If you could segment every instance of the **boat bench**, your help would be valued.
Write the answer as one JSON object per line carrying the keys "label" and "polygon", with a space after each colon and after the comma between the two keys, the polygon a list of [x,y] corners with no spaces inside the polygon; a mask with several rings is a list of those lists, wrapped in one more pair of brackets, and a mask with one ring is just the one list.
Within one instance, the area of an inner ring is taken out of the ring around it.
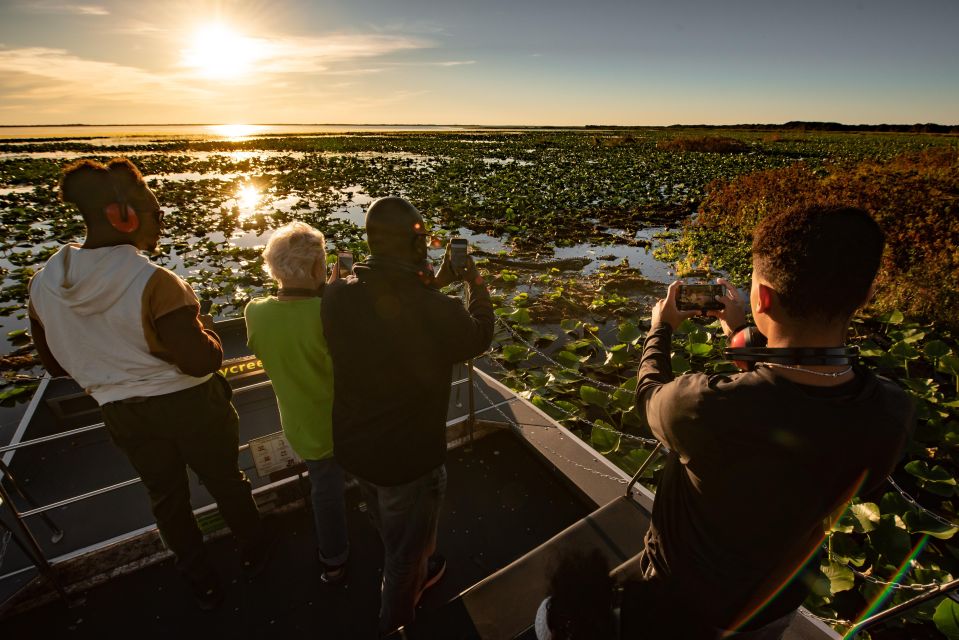
{"label": "boat bench", "polygon": [[547,594],[549,579],[559,556],[574,550],[597,549],[604,555],[617,576],[628,573],[632,566],[628,563],[643,549],[643,538],[649,523],[649,516],[639,503],[624,496],[612,501],[570,526],[539,546],[465,591],[460,596],[437,611],[426,613],[405,628],[405,637],[413,639],[435,637],[462,639],[504,640],[518,637],[530,630],[538,607]]}

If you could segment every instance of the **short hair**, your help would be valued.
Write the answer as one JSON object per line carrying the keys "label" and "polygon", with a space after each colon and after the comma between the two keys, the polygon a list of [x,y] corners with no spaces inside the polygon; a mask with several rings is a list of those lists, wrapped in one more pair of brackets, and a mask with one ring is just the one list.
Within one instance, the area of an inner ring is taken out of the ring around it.
{"label": "short hair", "polygon": [[295,221],[277,229],[270,238],[263,252],[266,272],[277,280],[285,280],[311,277],[313,265],[317,257],[321,258],[325,271],[326,261],[325,237],[322,232],[303,222]]}
{"label": "short hair", "polygon": [[62,202],[75,204],[88,224],[95,220],[94,216],[110,204],[121,200],[132,206],[135,210],[142,211],[153,207],[153,198],[139,169],[128,158],[115,158],[105,164],[89,159],[79,160],[68,165],[64,168],[60,182],[60,198]]}
{"label": "short hair", "polygon": [[880,265],[885,242],[884,232],[865,209],[847,206],[813,205],[792,208],[767,216],[754,231],[752,253],[757,272],[766,279],[777,293],[784,309],[792,318],[819,320],[829,323],[846,320],[865,302]]}

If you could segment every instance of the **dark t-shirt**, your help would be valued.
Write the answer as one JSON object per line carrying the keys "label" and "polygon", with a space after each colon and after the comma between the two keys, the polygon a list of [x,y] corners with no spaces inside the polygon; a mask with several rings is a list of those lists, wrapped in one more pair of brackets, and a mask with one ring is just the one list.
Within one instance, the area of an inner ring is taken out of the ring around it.
{"label": "dark t-shirt", "polygon": [[494,317],[486,285],[472,285],[469,310],[461,302],[423,284],[415,273],[358,265],[353,269],[357,276],[326,286],[322,308],[324,331],[333,364],[334,397],[332,418],[335,459],[349,472],[376,485],[393,486],[410,482],[444,463],[446,451],[446,422],[453,365],[483,353],[491,344]]}
{"label": "dark t-shirt", "polygon": [[[853,381],[834,387],[800,386],[762,367],[753,372],[724,375],[689,374],[673,379],[670,363],[670,328],[660,323],[645,340],[637,390],[637,407],[644,412],[654,435],[671,449],[657,493],[646,547],[659,581],[684,598],[686,606],[716,627],[732,628],[778,591],[821,544],[824,534],[823,521],[853,495],[876,489],[900,459],[912,426],[912,407],[907,395],[892,382],[856,366]],[[752,621],[770,619],[799,605],[807,592],[794,584]]]}

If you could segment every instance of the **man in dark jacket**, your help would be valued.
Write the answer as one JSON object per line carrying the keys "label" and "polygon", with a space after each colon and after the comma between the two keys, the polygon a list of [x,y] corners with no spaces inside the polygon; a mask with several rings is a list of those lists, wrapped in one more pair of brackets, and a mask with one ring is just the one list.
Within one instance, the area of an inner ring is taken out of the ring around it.
{"label": "man in dark jacket", "polygon": [[[901,457],[912,423],[911,403],[901,389],[862,366],[759,363],[753,371],[733,374],[672,376],[670,334],[690,313],[676,309],[677,282],[653,309],[652,326],[644,345],[637,390],[637,406],[642,408],[654,435],[671,450],[658,489],[643,558],[645,581],[636,589],[643,594],[632,621],[624,614],[624,628],[651,633],[658,638],[713,638],[728,630],[764,640],[779,638],[810,588],[801,578],[803,567],[816,562],[829,518],[855,495],[877,489]],[[846,207],[811,207],[771,214],[754,231],[751,303],[754,321],[771,348],[836,348],[844,345],[851,315],[870,298],[885,243],[882,231],[865,210]],[[727,295],[716,298],[726,307],[716,314],[730,337],[745,323],[745,309],[734,288],[727,285]]]}
{"label": "man in dark jacket", "polygon": [[[379,629],[383,634],[412,621],[420,594],[442,576],[446,561],[434,554],[439,511],[445,490],[446,418],[454,365],[483,353],[492,341],[494,319],[488,291],[470,258],[464,273],[453,274],[448,254],[434,281],[427,254],[428,236],[422,215],[407,201],[395,196],[374,201],[367,212],[366,227],[372,258],[354,267],[354,276],[327,286],[322,307],[324,330],[333,361],[334,394],[333,417],[334,454],[340,464],[358,480],[384,544],[385,558]],[[464,280],[469,292],[469,307],[437,290],[438,285],[446,285],[455,278]]]}

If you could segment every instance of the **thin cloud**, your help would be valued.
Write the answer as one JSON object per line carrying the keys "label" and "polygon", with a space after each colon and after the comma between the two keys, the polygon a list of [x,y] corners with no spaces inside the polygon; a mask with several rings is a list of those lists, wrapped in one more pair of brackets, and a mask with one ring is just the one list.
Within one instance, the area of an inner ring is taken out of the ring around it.
{"label": "thin cloud", "polygon": [[432,66],[449,67],[468,65],[476,64],[477,60],[452,60],[450,61],[413,61],[391,62],[385,63],[395,67],[428,67]]}
{"label": "thin cloud", "polygon": [[110,11],[106,8],[100,5],[80,5],[63,3],[45,2],[35,2],[24,5],[28,10],[41,13],[54,13],[74,15],[93,16],[106,16],[110,15]]}
{"label": "thin cloud", "polygon": [[177,82],[162,75],[115,63],[86,60],[73,55],[64,50],[38,47],[14,49],[0,49],[0,75],[9,74],[31,79],[20,83],[27,86],[18,93],[19,99],[71,100],[128,101],[132,104],[148,101],[177,102],[184,99],[197,99],[209,94],[203,90]]}
{"label": "thin cloud", "polygon": [[[370,34],[334,34],[316,37],[252,37],[233,32],[225,28],[214,27],[197,35],[190,47],[181,50],[179,68],[189,73],[247,84],[258,82],[263,76],[293,74],[350,73],[333,68],[350,61],[388,56],[399,52],[425,48],[432,45],[422,40],[405,36]],[[377,68],[366,72],[377,72]]]}

